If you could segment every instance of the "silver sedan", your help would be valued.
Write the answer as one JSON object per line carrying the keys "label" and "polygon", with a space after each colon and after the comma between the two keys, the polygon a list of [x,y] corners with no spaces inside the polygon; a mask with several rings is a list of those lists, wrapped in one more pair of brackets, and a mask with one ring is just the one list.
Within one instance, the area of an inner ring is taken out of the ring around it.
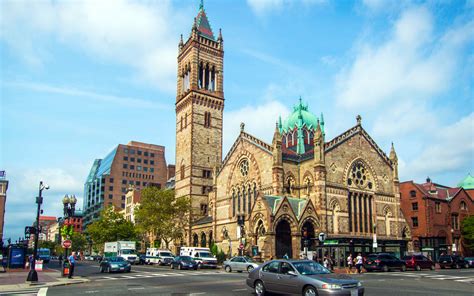
{"label": "silver sedan", "polygon": [[264,264],[250,272],[246,282],[249,287],[253,289],[258,296],[263,295],[268,292],[290,295],[302,295],[306,296],[319,295],[336,295],[359,296],[364,295],[364,289],[360,281],[353,279],[348,276],[340,274],[334,274],[316,262],[308,260],[272,260]]}
{"label": "silver sedan", "polygon": [[225,261],[224,261],[223,265],[226,272],[238,271],[239,272],[246,271],[250,272],[255,268],[259,266],[256,262],[251,259],[251,258],[243,256],[237,256]]}

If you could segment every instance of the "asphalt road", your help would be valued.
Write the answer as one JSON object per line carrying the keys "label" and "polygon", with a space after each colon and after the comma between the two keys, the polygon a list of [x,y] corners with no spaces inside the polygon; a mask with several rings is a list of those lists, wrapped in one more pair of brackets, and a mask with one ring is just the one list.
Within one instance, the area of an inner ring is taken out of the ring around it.
{"label": "asphalt road", "polygon": [[[80,262],[75,270],[77,275],[88,277],[92,281],[84,284],[48,288],[46,295],[159,295],[252,295],[245,285],[246,273],[227,273],[221,270],[212,270],[184,271],[172,270],[168,267],[146,266],[133,266],[131,273],[100,274],[98,270],[98,263],[86,262]],[[474,269],[449,270],[444,270],[413,272],[367,273],[353,276],[362,281],[366,289],[366,295],[381,295],[385,296],[404,295],[474,295]],[[54,266],[54,261],[50,266]]]}

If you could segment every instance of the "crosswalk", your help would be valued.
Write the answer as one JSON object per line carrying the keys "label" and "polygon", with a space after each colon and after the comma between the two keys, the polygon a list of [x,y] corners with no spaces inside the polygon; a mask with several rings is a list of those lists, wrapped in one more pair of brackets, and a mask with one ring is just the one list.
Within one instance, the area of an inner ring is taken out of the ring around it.
{"label": "crosswalk", "polygon": [[463,283],[474,284],[474,277],[470,276],[457,276],[443,274],[423,273],[419,273],[399,272],[391,272],[387,273],[372,273],[375,275],[391,276],[398,277],[419,278],[435,280],[446,280],[458,282]]}
{"label": "crosswalk", "polygon": [[11,291],[4,291],[0,292],[0,296],[12,295],[19,296],[42,296],[46,295],[48,288],[44,287],[36,287],[34,288],[29,288],[21,290]]}
{"label": "crosswalk", "polygon": [[93,280],[96,281],[104,281],[123,280],[138,279],[149,278],[172,277],[196,276],[210,276],[220,274],[218,275],[223,275],[230,274],[222,271],[185,271],[181,272],[175,271],[177,272],[162,272],[158,273],[154,272],[142,272],[122,274],[111,274],[107,276],[102,276]]}

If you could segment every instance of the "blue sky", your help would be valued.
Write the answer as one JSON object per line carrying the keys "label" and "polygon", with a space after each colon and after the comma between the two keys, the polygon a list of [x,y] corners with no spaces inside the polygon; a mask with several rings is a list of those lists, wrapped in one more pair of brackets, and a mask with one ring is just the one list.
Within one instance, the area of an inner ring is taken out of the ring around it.
{"label": "blue sky", "polygon": [[[204,4],[214,33],[222,28],[225,50],[224,75],[225,102],[224,121],[224,151],[228,150],[238,133],[240,122],[245,122],[247,131],[270,143],[277,116],[288,114],[301,95],[313,113],[325,115],[327,141],[354,125],[356,115],[360,113],[364,127],[387,154],[393,141],[398,154],[401,179],[423,182],[427,175],[440,184],[454,186],[470,172],[474,174],[474,1],[394,1],[268,0],[226,1],[206,0]],[[167,162],[174,163],[175,125],[174,111],[177,49],[180,34],[188,36],[200,1],[1,1],[0,35],[1,61],[0,148],[0,170],[6,170],[9,183],[5,235],[15,240],[34,219],[38,182],[42,180],[51,186],[44,199],[44,215],[61,214],[61,199],[64,194],[77,194],[82,208],[83,183],[94,159],[103,157],[117,144],[134,140],[165,145]]]}

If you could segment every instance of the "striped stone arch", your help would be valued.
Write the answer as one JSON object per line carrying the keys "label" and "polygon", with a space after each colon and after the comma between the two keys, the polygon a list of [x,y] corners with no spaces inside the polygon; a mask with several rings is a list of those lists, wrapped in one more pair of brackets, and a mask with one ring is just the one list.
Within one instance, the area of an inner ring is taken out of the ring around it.
{"label": "striped stone arch", "polygon": [[339,212],[341,209],[341,207],[339,202],[336,198],[332,198],[329,203],[329,210],[332,210],[337,209]]}
{"label": "striped stone arch", "polygon": [[345,167],[343,176],[342,183],[343,184],[347,187],[349,187],[348,181],[348,177],[351,169],[356,162],[361,162],[369,171],[374,183],[374,185],[372,189],[368,189],[366,190],[375,192],[381,187],[378,180],[376,172],[373,166],[367,161],[361,157],[356,157],[347,163]]}
{"label": "striped stone arch", "polygon": [[388,215],[389,217],[393,217],[393,212],[390,206],[389,205],[385,205],[383,208],[382,213],[384,217]]}
{"label": "striped stone arch", "polygon": [[232,182],[235,172],[235,170],[239,168],[238,167],[241,161],[245,158],[249,159],[250,167],[254,169],[255,169],[256,173],[255,181],[258,189],[261,185],[261,173],[257,162],[253,154],[246,150],[240,152],[236,158],[236,160],[232,165],[229,176],[227,181],[226,192],[226,196],[227,194],[228,196],[231,191],[232,186]]}
{"label": "striped stone arch", "polygon": [[301,233],[303,225],[307,222],[311,222],[313,225],[315,230],[319,229],[321,228],[321,224],[318,218],[313,216],[308,216],[306,217],[300,221],[298,228]]}
{"label": "striped stone arch", "polygon": [[283,213],[278,216],[273,223],[272,228],[272,230],[275,234],[276,232],[276,228],[281,220],[286,220],[290,225],[292,233],[298,231],[298,224],[295,218],[291,215],[287,213]]}

